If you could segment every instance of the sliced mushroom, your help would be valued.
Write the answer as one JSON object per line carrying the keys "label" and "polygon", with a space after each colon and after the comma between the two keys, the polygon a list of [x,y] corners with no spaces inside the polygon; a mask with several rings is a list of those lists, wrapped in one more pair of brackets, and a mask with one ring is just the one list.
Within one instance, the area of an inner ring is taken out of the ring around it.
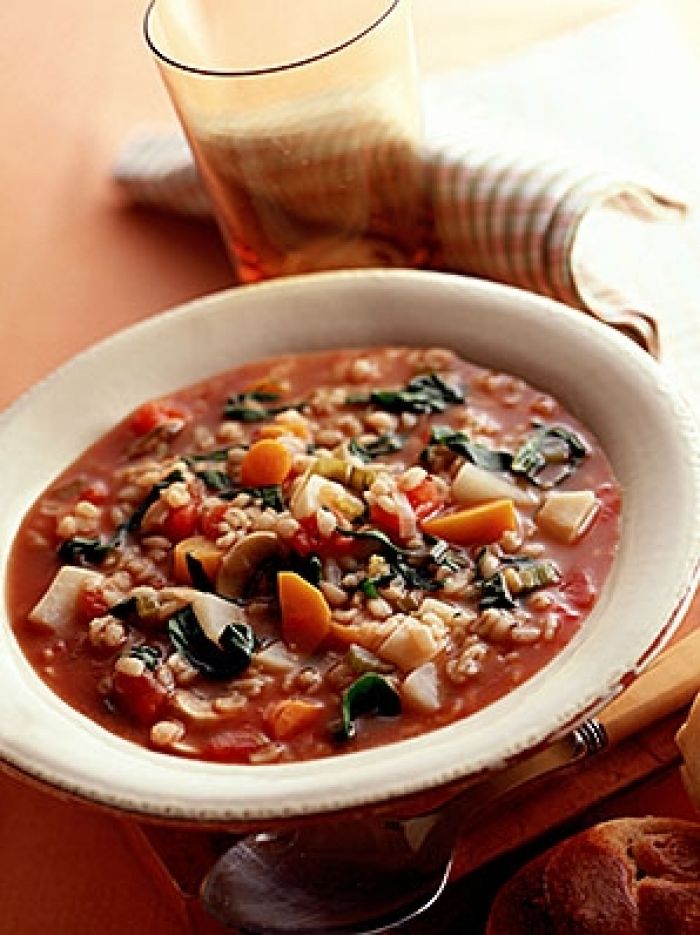
{"label": "sliced mushroom", "polygon": [[213,708],[212,700],[203,698],[190,691],[180,689],[175,692],[171,701],[171,707],[178,713],[186,719],[197,722],[212,722],[220,720],[220,716]]}
{"label": "sliced mushroom", "polygon": [[237,598],[245,596],[247,587],[253,576],[263,563],[284,554],[284,546],[276,534],[270,531],[256,531],[235,543],[222,559],[216,581],[216,592],[226,598]]}

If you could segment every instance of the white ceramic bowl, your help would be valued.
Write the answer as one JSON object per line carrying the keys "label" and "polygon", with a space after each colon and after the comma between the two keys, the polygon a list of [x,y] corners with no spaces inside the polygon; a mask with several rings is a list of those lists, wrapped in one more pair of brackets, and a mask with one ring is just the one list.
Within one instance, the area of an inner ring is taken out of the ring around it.
{"label": "white ceramic bowl", "polygon": [[625,491],[620,552],[596,609],[571,644],[537,676],[476,715],[435,732],[383,748],[302,764],[248,766],[195,762],[151,752],[108,733],[60,701],[27,664],[4,616],[0,628],[0,757],[23,772],[92,801],[149,815],[197,821],[242,823],[299,816],[386,801],[498,766],[566,729],[595,710],[653,655],[670,635],[689,596],[700,549],[699,457],[691,416],[671,390],[661,369],[628,339],[556,303],[504,287],[438,274],[380,270],[307,276],[227,291],[186,305],[124,331],[75,358],[11,407],[0,421],[0,491],[0,565],[3,569],[21,517],[49,482],[93,440],[143,400],[166,393],[247,360],[289,351],[382,344],[448,345],[476,363],[512,372],[554,395],[598,436]]}

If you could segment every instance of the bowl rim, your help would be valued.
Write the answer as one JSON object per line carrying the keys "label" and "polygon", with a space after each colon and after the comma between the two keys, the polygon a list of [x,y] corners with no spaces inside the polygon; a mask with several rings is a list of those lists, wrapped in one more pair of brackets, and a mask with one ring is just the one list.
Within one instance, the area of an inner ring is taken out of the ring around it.
{"label": "bowl rim", "polygon": [[[20,705],[9,706],[17,718],[0,717],[0,760],[19,772],[81,798],[148,817],[206,823],[279,820],[383,803],[497,768],[561,734],[603,705],[663,647],[679,623],[697,578],[700,545],[700,456],[694,417],[661,368],[628,339],[579,312],[548,299],[510,287],[456,275],[409,270],[355,270],[290,277],[245,287],[237,286],[184,303],[123,329],[82,351],[23,394],[0,417],[0,438],[72,375],[110,353],[118,354],[138,340],[152,340],[159,332],[176,333],[196,317],[209,321],[220,315],[237,316],[245,306],[297,300],[306,296],[352,296],[384,291],[436,296],[436,301],[463,307],[485,305],[495,313],[510,315],[511,325],[520,315],[540,323],[546,332],[562,342],[574,336],[609,361],[617,360],[621,372],[655,393],[688,455],[684,464],[674,463],[682,490],[671,492],[697,520],[683,527],[685,559],[677,569],[658,623],[635,644],[620,662],[554,717],[544,709],[540,690],[530,730],[496,751],[488,746],[488,733],[504,698],[457,725],[469,724],[482,746],[460,731],[471,750],[482,752],[470,761],[451,762],[447,748],[457,742],[438,738],[439,756],[424,739],[450,731],[450,727],[381,748],[313,762],[315,778],[304,780],[301,774],[309,771],[308,763],[247,766],[242,767],[185,760],[148,751],[103,730],[66,705],[33,673],[22,671],[25,694]],[[14,728],[17,722],[31,722],[30,700],[73,738],[84,732],[93,756],[71,764],[55,750],[47,757]],[[136,776],[105,784],[104,766],[95,760],[95,748],[123,769],[139,766],[149,773],[148,789]],[[0,654],[0,673],[29,666],[16,644],[14,654]],[[234,786],[240,783],[246,793],[237,790],[227,799],[222,790],[222,770]],[[212,803],[193,787],[217,785]],[[370,778],[364,787],[351,777],[356,769]],[[11,647],[15,639],[5,619],[5,644]],[[172,793],[175,772],[186,777]],[[555,658],[570,664],[568,647]],[[0,689],[0,714],[9,703]],[[420,759],[432,756],[433,766],[420,765]],[[166,784],[161,791],[156,788],[158,778]],[[6,555],[2,561],[4,587]],[[251,792],[249,779],[259,788]]]}

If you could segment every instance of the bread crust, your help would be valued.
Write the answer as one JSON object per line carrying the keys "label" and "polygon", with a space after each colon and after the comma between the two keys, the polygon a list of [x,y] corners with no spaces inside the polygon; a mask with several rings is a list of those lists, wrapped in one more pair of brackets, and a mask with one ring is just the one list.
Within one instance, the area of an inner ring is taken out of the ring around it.
{"label": "bread crust", "polygon": [[498,893],[490,914],[486,935],[700,935],[700,824],[681,820],[649,817],[617,819],[597,825],[568,839],[523,867]]}
{"label": "bread crust", "polygon": [[528,932],[528,935],[554,935],[555,931],[550,920],[544,889],[544,871],[552,851],[545,853],[524,865],[497,895],[490,912],[485,935],[508,935],[508,933]]}

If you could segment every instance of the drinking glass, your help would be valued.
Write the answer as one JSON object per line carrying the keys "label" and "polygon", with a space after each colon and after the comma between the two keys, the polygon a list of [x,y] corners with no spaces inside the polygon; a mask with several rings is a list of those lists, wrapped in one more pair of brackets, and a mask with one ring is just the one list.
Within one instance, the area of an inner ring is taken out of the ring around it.
{"label": "drinking glass", "polygon": [[416,65],[409,0],[218,0],[153,0],[145,16],[145,35],[191,147],[238,276],[244,282],[317,269],[411,264],[420,250],[420,230],[424,196],[419,155],[421,125]]}

